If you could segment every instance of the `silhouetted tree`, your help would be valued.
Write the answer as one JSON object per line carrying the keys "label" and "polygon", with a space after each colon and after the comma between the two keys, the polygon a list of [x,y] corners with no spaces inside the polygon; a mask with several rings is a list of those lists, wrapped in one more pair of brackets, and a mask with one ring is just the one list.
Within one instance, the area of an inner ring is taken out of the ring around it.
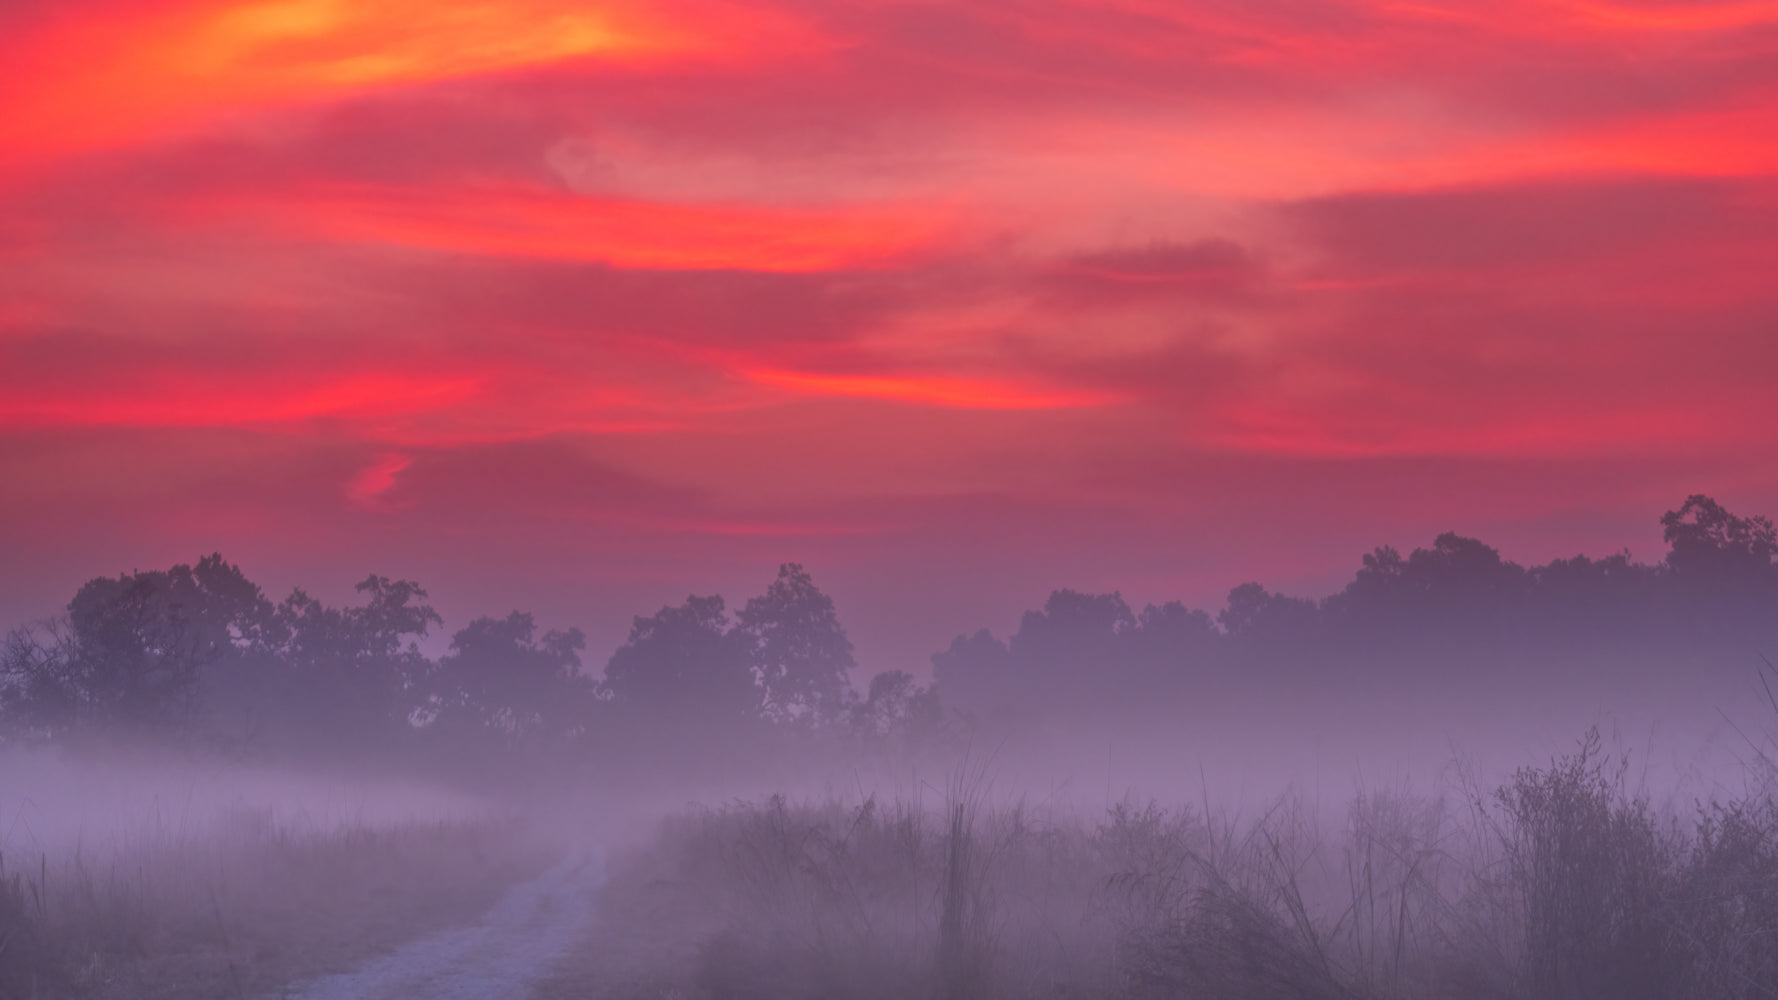
{"label": "silhouetted tree", "polygon": [[1207,667],[1215,655],[1221,636],[1213,619],[1204,611],[1189,608],[1174,600],[1162,605],[1148,605],[1136,616],[1135,627],[1125,631],[1120,647],[1120,684],[1152,687],[1156,685],[1173,685],[1190,678],[1193,669]]}
{"label": "silhouetted tree", "polygon": [[852,702],[848,712],[853,731],[870,738],[898,738],[917,741],[937,736],[943,726],[943,714],[935,686],[920,686],[911,673],[895,670],[875,674],[864,698]]}
{"label": "silhouetted tree", "polygon": [[1317,625],[1318,609],[1314,601],[1269,592],[1259,583],[1247,583],[1231,589],[1225,608],[1216,619],[1230,638],[1267,641],[1295,641],[1308,637]]}
{"label": "silhouetted tree", "polygon": [[546,631],[539,638],[532,615],[515,611],[503,619],[479,618],[454,634],[448,653],[440,659],[430,681],[431,693],[424,708],[431,726],[446,736],[496,739],[509,744],[560,740],[585,724],[593,696],[593,680],[581,673],[580,653],[586,646],[584,634],[578,629]]}
{"label": "silhouetted tree", "polygon": [[1434,604],[1446,608],[1457,608],[1470,612],[1511,607],[1525,594],[1530,580],[1521,566],[1503,559],[1497,550],[1476,539],[1445,532],[1437,537],[1431,549],[1416,549],[1407,560],[1405,577],[1416,590],[1431,597]]}
{"label": "silhouetted tree", "polygon": [[1414,589],[1407,579],[1407,562],[1394,546],[1384,545],[1361,557],[1361,566],[1350,583],[1336,597],[1355,608],[1389,608],[1403,604],[1408,593]]}
{"label": "silhouetted tree", "polygon": [[775,721],[820,724],[838,719],[845,706],[849,671],[854,668],[853,646],[839,622],[832,600],[815,586],[810,575],[799,563],[781,565],[777,578],[761,596],[749,600],[737,616],[739,638],[747,647],[749,658],[764,689],[764,710]]}
{"label": "silhouetted tree", "polygon": [[418,642],[443,620],[425,600],[428,593],[414,581],[394,581],[374,574],[354,587],[365,599],[361,605],[331,609],[298,588],[277,607],[276,622],[280,641],[275,653],[290,703],[280,707],[299,727],[321,740],[385,740],[410,728],[411,717],[422,705],[432,665],[418,648]]}
{"label": "silhouetted tree", "polygon": [[91,723],[134,728],[163,728],[191,723],[199,710],[201,670],[264,640],[271,625],[271,605],[239,569],[213,554],[192,565],[181,564],[166,571],[137,572],[114,578],[97,578],[82,586],[69,605],[65,628],[44,635],[16,632],[8,641],[5,670],[15,678],[9,686],[10,712],[37,728],[54,731]]}
{"label": "silhouetted tree", "polygon": [[72,726],[79,719],[82,699],[77,652],[65,615],[32,625],[22,626],[9,630],[0,646],[0,718],[5,724],[0,737],[18,740],[52,736]]}
{"label": "silhouetted tree", "polygon": [[1056,591],[1041,610],[1026,612],[1010,641],[1002,642],[986,630],[960,637],[933,658],[935,682],[949,706],[972,718],[1045,712],[1075,714],[1098,698],[1125,704],[1189,692],[1173,680],[1231,667],[1288,665],[1326,678],[1357,670],[1373,678],[1391,670],[1424,678],[1429,672],[1544,670],[1552,663],[1611,663],[1624,657],[1625,644],[1724,661],[1778,641],[1778,532],[1767,517],[1736,517],[1703,495],[1661,518],[1672,552],[1660,567],[1633,562],[1626,551],[1597,561],[1580,556],[1526,569],[1479,540],[1448,531],[1406,555],[1387,545],[1368,553],[1349,585],[1322,601],[1280,595],[1255,582],[1235,587],[1215,620],[1177,603],[1148,607],[1134,617],[1120,596]]}
{"label": "silhouetted tree", "polygon": [[1677,510],[1666,512],[1661,519],[1664,541],[1671,547],[1665,561],[1674,574],[1687,582],[1715,587],[1768,585],[1773,578],[1773,558],[1778,555],[1778,532],[1769,518],[1762,516],[1746,518],[1734,516],[1707,495],[1694,494]]}
{"label": "silhouetted tree", "polygon": [[1363,565],[1342,592],[1331,596],[1321,605],[1329,617],[1348,625],[1400,628],[1406,625],[1423,626],[1437,620],[1445,628],[1455,619],[1474,621],[1518,606],[1529,593],[1533,579],[1522,567],[1502,559],[1497,550],[1475,539],[1447,532],[1439,535],[1430,549],[1416,548],[1405,560],[1395,548],[1386,545],[1363,557]]}
{"label": "silhouetted tree", "polygon": [[940,697],[948,704],[971,719],[1013,708],[1008,702],[1019,693],[1019,678],[1013,666],[1012,655],[1006,644],[985,628],[971,635],[955,637],[947,650],[932,655],[934,683]]}
{"label": "silhouetted tree", "polygon": [[1565,631],[1578,637],[1602,634],[1603,629],[1630,636],[1651,624],[1651,603],[1657,600],[1662,575],[1661,568],[1632,561],[1627,551],[1596,560],[1580,555],[1529,568],[1527,575],[1531,582],[1529,612],[1540,623],[1540,634],[1549,638]]}
{"label": "silhouetted tree", "polygon": [[706,597],[689,596],[684,606],[663,608],[653,616],[635,618],[627,641],[612,654],[605,669],[602,690],[618,709],[655,720],[678,717],[686,721],[740,722],[759,717],[763,700],[744,637],[731,627],[721,596]]}
{"label": "silhouetted tree", "polygon": [[1136,634],[1142,638],[1144,644],[1152,643],[1157,646],[1176,647],[1210,642],[1217,636],[1217,627],[1213,620],[1205,611],[1189,608],[1177,600],[1161,605],[1147,605],[1136,618]]}
{"label": "silhouetted tree", "polygon": [[1040,699],[1102,695],[1108,682],[1112,680],[1121,638],[1136,627],[1135,617],[1120,594],[1090,594],[1064,589],[1052,593],[1041,610],[1024,613],[1018,630],[1007,641],[1022,688]]}
{"label": "silhouetted tree", "polygon": [[1778,534],[1769,518],[1734,516],[1709,497],[1697,493],[1660,518],[1669,552],[1658,566],[1632,562],[1627,551],[1598,561],[1579,556],[1525,569],[1478,540],[1447,531],[1406,556],[1388,545],[1373,550],[1344,589],[1320,602],[1273,593],[1255,582],[1236,587],[1216,618],[1173,601],[1133,612],[1121,595],[1057,590],[1003,642],[987,630],[959,637],[933,658],[934,684],[923,689],[905,672],[878,674],[861,697],[850,687],[854,653],[833,604],[800,564],[784,564],[769,587],[730,618],[720,597],[696,597],[635,622],[597,685],[580,673],[581,632],[539,632],[529,614],[477,619],[453,635],[450,652],[434,665],[418,644],[441,621],[417,583],[372,576],[358,585],[359,605],[331,609],[299,589],[275,607],[233,566],[214,553],[193,565],[88,581],[58,621],[11,631],[0,644],[0,709],[14,734],[53,735],[90,723],[191,732],[201,718],[211,738],[227,727],[249,739],[265,723],[294,740],[331,744],[404,736],[417,728],[526,742],[568,734],[600,711],[649,726],[778,723],[880,732],[931,721],[940,698],[965,716],[1079,715],[1080,711],[1183,696],[1211,671],[1288,662],[1336,679],[1346,670],[1497,671],[1505,664],[1611,662],[1628,644],[1705,663],[1772,646],[1778,625]]}

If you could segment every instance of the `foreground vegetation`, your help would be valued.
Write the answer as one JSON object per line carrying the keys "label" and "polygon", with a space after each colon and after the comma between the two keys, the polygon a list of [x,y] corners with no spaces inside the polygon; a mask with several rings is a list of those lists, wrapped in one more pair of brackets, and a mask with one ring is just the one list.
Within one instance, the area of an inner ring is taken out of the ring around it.
{"label": "foreground vegetation", "polygon": [[551,859],[549,851],[508,822],[436,819],[377,826],[350,824],[318,828],[282,823],[269,811],[250,811],[202,834],[135,837],[119,847],[96,853],[83,849],[54,860],[47,855],[0,857],[0,1000],[155,1000],[263,997],[288,984],[344,969],[434,928],[470,921],[487,909],[508,885],[538,873]]}
{"label": "foreground vegetation", "polygon": [[918,798],[794,804],[781,797],[689,812],[667,821],[650,841],[613,859],[593,940],[544,993],[545,997],[829,998],[1200,997],[1227,1000],[1386,1000],[1427,997],[1515,1000],[1731,1000],[1778,996],[1778,807],[1767,786],[1729,800],[1663,810],[1630,791],[1596,735],[1547,767],[1522,769],[1500,787],[1429,800],[1403,792],[1360,795],[1333,831],[1289,798],[1248,821],[1204,815],[1201,809],[1122,803],[1095,821],[1016,803],[994,806],[959,785],[932,803]]}

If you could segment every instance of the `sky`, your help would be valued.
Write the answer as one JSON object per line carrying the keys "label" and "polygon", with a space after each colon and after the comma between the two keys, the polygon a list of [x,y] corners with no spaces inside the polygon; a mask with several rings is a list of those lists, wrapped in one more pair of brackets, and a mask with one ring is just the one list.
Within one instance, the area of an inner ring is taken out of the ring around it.
{"label": "sky", "polygon": [[10,0],[0,11],[0,608],[6,624],[57,610],[85,579],[223,554],[279,599],[294,585],[336,601],[369,572],[421,581],[451,626],[516,609],[587,630],[595,670],[637,615],[711,591],[739,605],[794,559],[834,598],[866,670],[913,669],[961,631],[1008,630],[1058,586],[1215,608],[1238,582],[1315,597],[1339,588],[1374,545],[1421,546],[1446,529],[1485,539],[1519,562],[1620,551],[1660,558],[1659,514],[1703,491],[1741,515],[1778,511],[1778,2],[1006,0],[990,4],[693,0],[652,4],[547,0]]}

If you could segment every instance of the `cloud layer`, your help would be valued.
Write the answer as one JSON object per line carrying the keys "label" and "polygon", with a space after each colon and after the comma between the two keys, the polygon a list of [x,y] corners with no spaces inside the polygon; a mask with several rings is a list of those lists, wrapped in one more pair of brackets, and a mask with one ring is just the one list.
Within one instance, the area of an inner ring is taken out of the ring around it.
{"label": "cloud layer", "polygon": [[647,4],[504,0],[354,4],[331,0],[100,0],[10,5],[0,24],[0,502],[0,519],[25,567],[0,607],[42,611],[41,586],[223,550],[269,580],[311,566],[429,574],[430,585],[619,622],[686,588],[749,587],[780,559],[801,558],[861,604],[862,648],[905,667],[953,627],[922,590],[939,574],[971,624],[1063,584],[1202,599],[1253,575],[1282,587],[1328,584],[1370,545],[1453,527],[1523,545],[1527,560],[1579,532],[1608,549],[1652,543],[1657,513],[1701,489],[1749,511],[1778,509],[1778,282],[1778,8],[1767,2],[1117,2]]}

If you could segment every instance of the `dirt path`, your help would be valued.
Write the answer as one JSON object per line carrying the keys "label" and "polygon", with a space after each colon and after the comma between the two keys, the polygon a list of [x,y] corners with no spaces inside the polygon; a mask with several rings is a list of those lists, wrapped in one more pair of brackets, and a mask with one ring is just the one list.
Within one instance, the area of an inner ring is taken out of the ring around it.
{"label": "dirt path", "polygon": [[514,886],[477,925],[443,931],[415,941],[352,972],[326,977],[280,995],[287,1000],[520,1000],[587,927],[592,913],[592,893],[604,876],[602,865],[594,855],[585,852],[570,856],[536,878]]}

